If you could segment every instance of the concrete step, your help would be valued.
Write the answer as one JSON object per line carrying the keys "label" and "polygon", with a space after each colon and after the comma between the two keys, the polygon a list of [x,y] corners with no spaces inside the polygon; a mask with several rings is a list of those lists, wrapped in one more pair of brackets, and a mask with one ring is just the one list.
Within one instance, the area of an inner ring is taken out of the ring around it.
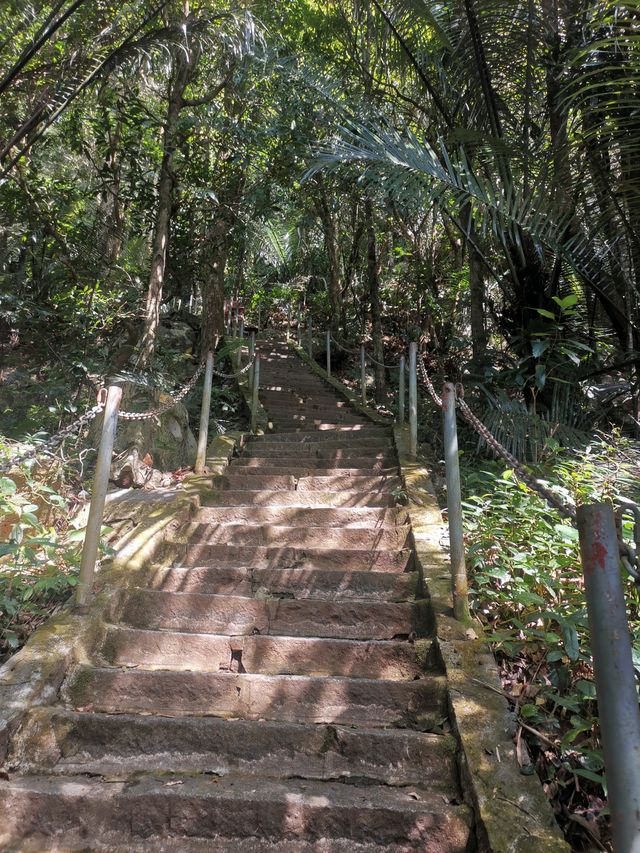
{"label": "concrete step", "polygon": [[107,713],[151,713],[161,716],[207,715],[219,717],[304,723],[339,723],[364,727],[397,727],[433,730],[446,717],[446,681],[443,676],[429,676],[409,682],[329,677],[192,672],[78,666],[68,677],[61,689],[61,698],[71,710],[81,709]]}
{"label": "concrete step", "polygon": [[397,505],[393,494],[384,492],[368,493],[346,490],[338,492],[325,491],[321,492],[289,490],[256,489],[258,482],[252,479],[249,483],[251,489],[228,489],[209,492],[202,497],[201,502],[202,507],[263,507],[276,508],[280,507],[305,508],[388,508]]}
{"label": "concrete step", "polygon": [[407,510],[399,509],[348,507],[344,508],[323,508],[239,506],[228,507],[206,507],[199,510],[196,517],[198,522],[210,524],[231,523],[278,524],[292,526],[358,528],[363,527],[369,529],[394,528],[400,525],[406,525],[409,520]]}
{"label": "concrete step", "polygon": [[137,588],[131,591],[124,605],[121,621],[130,627],[184,632],[235,635],[257,634],[275,636],[318,637],[363,640],[388,640],[407,637],[411,635],[428,636],[434,627],[429,601],[399,603],[383,602],[333,601],[305,599],[260,599],[238,596],[191,593],[177,593]]}
{"label": "concrete step", "polygon": [[318,839],[340,839],[382,845],[409,844],[407,848],[432,853],[464,853],[470,833],[471,817],[468,807],[447,803],[440,793],[433,794],[420,788],[411,791],[383,786],[359,787],[330,782],[260,780],[240,778],[144,776],[138,780],[120,777],[121,781],[35,777],[0,782],[0,808],[5,817],[0,832],[0,843],[5,845],[20,839],[37,844],[40,839],[49,845],[54,837],[64,851],[84,839],[85,849],[91,838],[98,838],[102,844],[124,844],[129,850],[131,842],[155,840],[155,851],[172,839],[179,845],[199,839],[210,839],[210,850],[246,850],[245,840],[259,839],[262,844],[279,839],[315,844]]}
{"label": "concrete step", "polygon": [[282,470],[282,473],[291,473],[297,476],[299,471],[307,470],[317,474],[332,474],[351,475],[355,474],[368,475],[380,472],[388,472],[392,471],[397,475],[398,467],[397,462],[388,459],[380,460],[363,457],[355,457],[335,460],[299,457],[272,456],[265,458],[243,454],[242,456],[231,461],[231,468],[236,469],[253,469],[264,470],[270,473]]}
{"label": "concrete step", "polygon": [[[180,542],[216,544],[240,546],[247,545],[270,547],[317,548],[338,548],[348,550],[383,550],[387,551],[410,547],[409,526],[392,528],[370,529],[359,527],[347,528],[335,527],[286,526],[277,524],[223,523],[219,524],[194,522],[183,526],[176,534]],[[168,542],[174,541],[169,537]]]}
{"label": "concrete step", "polygon": [[358,641],[294,637],[248,636],[232,636],[135,629],[111,624],[107,630],[100,652],[100,663],[112,666],[212,672],[245,672],[251,674],[278,675],[334,676],[402,681],[425,676],[431,647],[429,639],[411,643],[404,641]]}
{"label": "concrete step", "polygon": [[366,571],[354,572],[338,570],[334,571],[302,568],[288,569],[262,569],[203,567],[160,567],[152,570],[148,576],[148,587],[169,592],[190,592],[207,594],[251,596],[263,598],[281,598],[338,600],[404,601],[422,597],[419,573],[415,572],[398,574],[386,572]]}
{"label": "concrete step", "polygon": [[340,726],[218,719],[213,717],[181,718],[83,713],[47,707],[33,709],[19,735],[13,742],[8,767],[34,775],[46,769],[58,775],[91,774],[109,775],[120,773],[125,766],[128,772],[205,773],[221,777],[233,774],[256,778],[293,778],[356,783],[360,780],[392,786],[419,785],[452,798],[459,796],[456,783],[455,740],[450,736],[395,729],[354,729]]}
{"label": "concrete step", "polygon": [[[406,550],[395,552],[363,552],[341,549],[316,549],[270,548],[259,546],[242,546],[212,545],[202,543],[177,546],[165,545],[166,552],[173,558],[172,566],[200,566],[239,567],[259,569],[295,569],[299,568],[335,571],[375,571],[399,573],[415,570],[415,559],[412,551]],[[161,551],[159,555],[160,562],[165,555],[165,551]]]}

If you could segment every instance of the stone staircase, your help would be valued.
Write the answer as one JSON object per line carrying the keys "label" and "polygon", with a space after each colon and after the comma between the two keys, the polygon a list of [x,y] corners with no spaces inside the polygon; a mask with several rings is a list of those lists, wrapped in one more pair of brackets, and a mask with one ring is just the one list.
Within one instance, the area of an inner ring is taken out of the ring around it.
{"label": "stone staircase", "polygon": [[53,705],[33,708],[10,746],[6,781],[0,782],[0,850],[276,851],[363,851],[466,851],[475,849],[472,811],[463,801],[458,776],[455,739],[448,732],[446,682],[430,647],[434,618],[417,572],[407,511],[397,506],[394,491],[401,485],[389,428],[376,425],[351,410],[279,342],[262,343],[262,400],[276,431],[250,440],[213,485],[196,518],[168,543],[173,563],[147,569],[145,581],[126,595],[94,656],[69,672]]}

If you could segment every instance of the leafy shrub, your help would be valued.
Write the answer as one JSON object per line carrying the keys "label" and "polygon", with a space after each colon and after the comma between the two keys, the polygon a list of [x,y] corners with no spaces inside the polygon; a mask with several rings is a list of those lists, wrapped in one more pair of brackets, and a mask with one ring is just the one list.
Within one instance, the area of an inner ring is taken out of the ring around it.
{"label": "leafy shrub", "polygon": [[31,469],[24,467],[18,475],[0,477],[0,641],[0,662],[22,645],[30,633],[50,615],[69,595],[76,584],[81,542],[84,531],[70,528],[67,519],[71,503],[50,485],[35,479]]}
{"label": "leafy shrub", "polygon": [[[537,769],[565,819],[593,821],[596,815],[604,812],[606,785],[598,724],[596,696],[577,533],[540,499],[498,464],[484,463],[481,469],[463,465],[465,530],[471,575],[472,609],[485,625],[503,670],[503,683],[536,753]],[[637,487],[636,452],[618,439],[614,446],[610,440],[592,444],[580,453],[554,450],[553,457],[537,474],[579,501],[612,499],[624,491],[632,498]],[[640,676],[640,599],[636,585],[625,579],[636,668]]]}

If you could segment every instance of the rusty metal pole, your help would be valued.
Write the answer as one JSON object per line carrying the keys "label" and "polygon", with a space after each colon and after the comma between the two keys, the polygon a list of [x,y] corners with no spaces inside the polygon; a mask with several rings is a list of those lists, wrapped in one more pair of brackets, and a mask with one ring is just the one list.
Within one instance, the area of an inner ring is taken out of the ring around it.
{"label": "rusty metal pole", "polygon": [[414,342],[409,344],[409,417],[410,439],[410,455],[415,459],[417,455],[417,439],[418,417],[417,390],[417,343]]}
{"label": "rusty metal pole", "polygon": [[260,361],[260,357],[256,356],[253,369],[252,393],[251,412],[251,422],[250,424],[251,432],[255,433],[257,425],[257,414],[259,402]]}
{"label": "rusty metal pole", "polygon": [[202,474],[204,470],[208,440],[208,432],[211,402],[214,354],[210,350],[207,355],[204,380],[198,439],[196,460],[194,469],[196,474]]}
{"label": "rusty metal pole", "polygon": [[122,386],[112,384],[108,387],[103,419],[101,438],[99,446],[88,518],[86,529],[76,590],[75,602],[78,607],[85,607],[91,598],[105,505],[115,436],[117,427],[118,413],[122,397]]}
{"label": "rusty metal pole", "polygon": [[442,392],[442,400],[444,431],[444,451],[446,471],[447,504],[452,580],[452,589],[455,618],[462,622],[468,622],[470,618],[468,599],[468,588],[464,547],[463,519],[462,510],[456,413],[456,395],[455,386],[451,383],[445,383]]}
{"label": "rusty metal pole", "polygon": [[331,331],[327,329],[326,334],[326,371],[329,377],[331,376]]}
{"label": "rusty metal pole", "polygon": [[577,518],[597,693],[598,709],[603,748],[614,849],[615,853],[637,853],[640,849],[640,717],[629,630],[620,570],[620,559],[613,506],[606,502],[578,507]]}
{"label": "rusty metal pole", "polygon": [[405,357],[404,355],[400,357],[399,370],[398,404],[398,423],[403,424],[405,420]]}
{"label": "rusty metal pole", "polygon": [[364,344],[361,344],[360,351],[360,373],[361,395],[361,400],[364,406],[367,402],[366,385],[366,360]]}

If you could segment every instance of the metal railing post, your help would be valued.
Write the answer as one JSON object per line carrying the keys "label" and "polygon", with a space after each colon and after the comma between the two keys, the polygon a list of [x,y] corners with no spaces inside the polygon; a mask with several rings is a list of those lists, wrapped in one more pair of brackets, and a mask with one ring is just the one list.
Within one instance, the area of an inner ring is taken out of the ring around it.
{"label": "metal railing post", "polygon": [[578,506],[577,518],[597,694],[598,708],[607,782],[614,850],[618,853],[634,853],[640,849],[640,718],[629,630],[620,570],[620,560],[613,506],[608,503]]}
{"label": "metal railing post", "polygon": [[361,401],[365,406],[367,402],[366,387],[366,360],[364,344],[361,344],[360,351],[360,373],[361,395]]}
{"label": "metal railing post", "polygon": [[405,420],[405,355],[400,356],[399,371],[398,404],[398,423],[403,424]]}
{"label": "metal railing post", "polygon": [[326,371],[329,377],[331,376],[331,331],[327,329],[326,334]]}
{"label": "metal railing post", "polygon": [[312,358],[313,356],[313,322],[312,318],[309,313],[307,316],[307,349],[309,357]]}
{"label": "metal railing post", "polygon": [[286,340],[289,341],[291,337],[291,307],[290,303],[287,307],[287,319],[286,336]]}
{"label": "metal railing post", "polygon": [[91,499],[76,590],[75,603],[81,608],[87,605],[91,597],[106,498],[119,410],[123,392],[121,386],[112,384],[108,387],[103,419],[102,430],[96,465]]}
{"label": "metal railing post", "polygon": [[456,414],[456,395],[455,386],[451,383],[445,383],[442,392],[442,400],[444,431],[444,451],[446,471],[447,503],[454,615],[460,622],[468,622],[470,618],[468,598],[468,588],[465,558],[458,445]]}
{"label": "metal railing post", "polygon": [[409,417],[410,439],[410,455],[415,459],[417,455],[417,429],[418,423],[417,400],[417,343],[414,342],[409,344]]}
{"label": "metal railing post", "polygon": [[196,474],[202,474],[205,466],[206,454],[208,439],[208,431],[210,412],[212,387],[214,355],[211,350],[207,353],[199,428],[196,460],[194,469]]}
{"label": "metal railing post", "polygon": [[302,314],[301,309],[299,306],[297,316],[297,339],[298,347],[302,348]]}
{"label": "metal railing post", "polygon": [[259,402],[260,361],[260,357],[256,356],[253,367],[251,409],[251,422],[250,424],[251,432],[255,433],[257,424],[257,413]]}

